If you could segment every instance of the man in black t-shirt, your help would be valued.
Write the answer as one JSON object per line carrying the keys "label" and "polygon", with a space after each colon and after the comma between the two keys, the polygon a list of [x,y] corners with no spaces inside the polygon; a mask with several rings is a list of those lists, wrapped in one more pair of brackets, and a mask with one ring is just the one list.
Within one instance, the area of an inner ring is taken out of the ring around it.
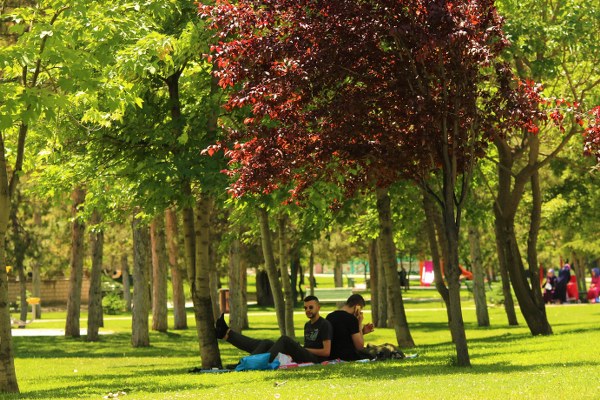
{"label": "man in black t-shirt", "polygon": [[333,359],[338,358],[349,361],[367,358],[372,358],[368,354],[364,353],[364,335],[374,331],[373,323],[363,325],[363,315],[362,310],[366,304],[364,298],[358,294],[352,294],[341,309],[332,312],[325,318],[332,324],[333,332],[330,357]]}
{"label": "man in black t-shirt", "polygon": [[331,347],[332,328],[330,323],[319,315],[320,305],[317,297],[313,296],[307,296],[304,300],[304,307],[305,313],[309,320],[304,327],[304,346],[287,336],[282,336],[276,341],[255,339],[243,335],[230,329],[225,322],[223,313],[216,322],[215,326],[217,337],[227,341],[238,348],[252,354],[257,354],[270,352],[270,362],[280,353],[289,355],[297,363],[309,362],[318,363],[329,359]]}

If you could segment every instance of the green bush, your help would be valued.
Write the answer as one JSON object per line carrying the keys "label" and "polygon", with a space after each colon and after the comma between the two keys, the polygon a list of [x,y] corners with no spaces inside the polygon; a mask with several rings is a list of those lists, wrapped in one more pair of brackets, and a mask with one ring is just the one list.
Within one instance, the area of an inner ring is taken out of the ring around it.
{"label": "green bush", "polygon": [[114,293],[109,293],[103,298],[102,303],[103,309],[106,314],[110,315],[114,315],[122,313],[125,309],[125,302],[118,294]]}

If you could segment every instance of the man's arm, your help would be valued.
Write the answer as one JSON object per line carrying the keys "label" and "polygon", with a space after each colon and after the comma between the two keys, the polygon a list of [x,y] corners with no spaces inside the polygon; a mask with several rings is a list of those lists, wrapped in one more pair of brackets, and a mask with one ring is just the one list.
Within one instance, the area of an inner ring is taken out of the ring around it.
{"label": "man's arm", "polygon": [[323,348],[319,349],[311,348],[306,348],[306,350],[315,355],[321,357],[328,357],[330,356],[331,348],[331,340],[323,340]]}
{"label": "man's arm", "polygon": [[352,335],[352,339],[354,346],[356,350],[362,350],[364,347],[364,340],[363,335],[361,330],[359,330],[359,332]]}

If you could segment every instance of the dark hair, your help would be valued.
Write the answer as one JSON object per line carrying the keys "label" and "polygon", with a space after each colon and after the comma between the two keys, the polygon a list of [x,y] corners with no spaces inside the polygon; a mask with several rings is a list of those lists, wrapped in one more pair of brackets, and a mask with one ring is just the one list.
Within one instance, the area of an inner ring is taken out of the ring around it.
{"label": "dark hair", "polygon": [[313,295],[309,295],[305,297],[303,301],[306,302],[313,301],[317,301],[315,302],[319,303],[319,299],[315,296]]}
{"label": "dark hair", "polygon": [[362,307],[365,307],[365,301],[363,297],[359,294],[352,294],[347,300],[345,304],[346,304],[346,306],[352,307],[358,305]]}

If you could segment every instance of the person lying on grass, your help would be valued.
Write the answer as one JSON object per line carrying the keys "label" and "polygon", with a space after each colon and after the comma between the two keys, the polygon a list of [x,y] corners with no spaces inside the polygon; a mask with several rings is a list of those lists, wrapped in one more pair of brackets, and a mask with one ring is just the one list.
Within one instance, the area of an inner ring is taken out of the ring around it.
{"label": "person lying on grass", "polygon": [[247,352],[251,354],[270,353],[270,363],[280,353],[287,354],[297,363],[319,363],[330,359],[332,328],[330,323],[319,315],[320,308],[320,304],[317,296],[307,296],[304,300],[304,307],[305,313],[309,320],[304,327],[304,346],[287,336],[282,336],[275,342],[265,339],[261,340],[249,337],[230,329],[225,321],[223,313],[216,322],[215,327],[217,338],[222,339],[230,343],[239,349]]}

